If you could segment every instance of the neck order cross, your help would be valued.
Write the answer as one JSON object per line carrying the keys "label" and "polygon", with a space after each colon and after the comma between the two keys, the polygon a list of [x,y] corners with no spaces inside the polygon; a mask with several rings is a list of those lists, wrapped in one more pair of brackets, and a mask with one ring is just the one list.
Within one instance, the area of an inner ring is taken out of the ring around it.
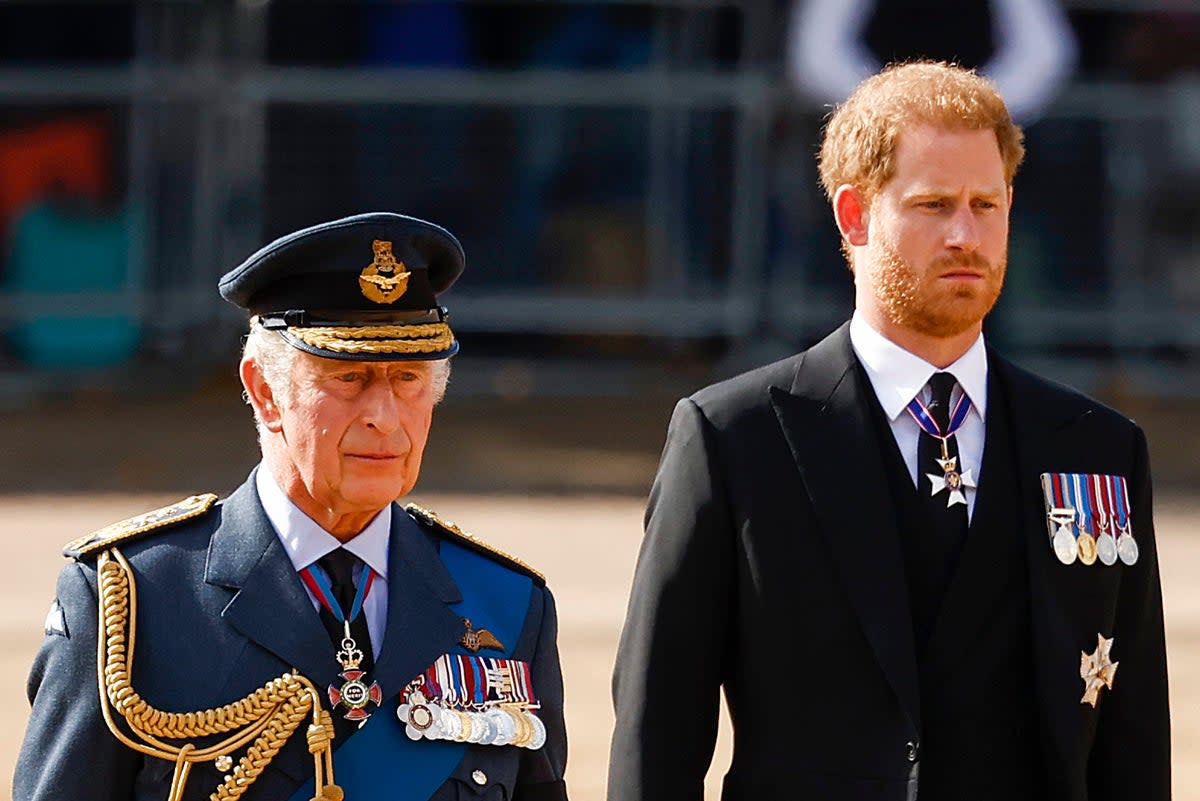
{"label": "neck order cross", "polygon": [[371,715],[366,709],[372,703],[378,706],[382,700],[382,692],[378,684],[365,679],[373,667],[373,653],[368,629],[362,609],[375,577],[374,570],[364,565],[357,588],[353,581],[354,568],[361,560],[343,548],[337,548],[301,572],[302,579],[322,605],[321,619],[334,642],[340,646],[335,657],[341,667],[342,684],[328,686],[328,694],[332,705],[346,707],[345,719],[360,725]]}
{"label": "neck order cross", "polygon": [[[924,473],[930,482],[932,496],[948,489],[947,507],[966,503],[964,488],[976,486],[971,470],[960,471],[957,464],[958,456],[950,453],[949,442],[965,421],[972,407],[969,397],[963,392],[953,410],[949,412],[951,392],[957,381],[951,373],[937,372],[928,381],[932,391],[930,405],[923,404],[919,396],[914,398],[905,409],[925,434],[940,442],[941,458],[933,457],[942,473]],[[918,464],[918,470],[928,470],[928,465]]]}

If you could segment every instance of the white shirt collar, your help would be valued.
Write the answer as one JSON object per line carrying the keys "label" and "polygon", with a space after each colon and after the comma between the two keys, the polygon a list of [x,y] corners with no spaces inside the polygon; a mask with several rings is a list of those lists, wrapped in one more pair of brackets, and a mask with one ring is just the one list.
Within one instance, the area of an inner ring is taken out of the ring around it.
{"label": "white shirt collar", "polygon": [[[852,317],[849,330],[852,347],[867,374],[883,409],[889,420],[895,420],[913,398],[918,395],[938,368],[897,345],[876,331],[857,310]],[[954,375],[959,384],[970,399],[974,412],[985,420],[987,397],[987,360],[984,340],[982,332],[965,354],[943,370]]]}
{"label": "white shirt collar", "polygon": [[260,464],[256,474],[256,488],[264,509],[295,569],[299,571],[340,546],[357,556],[381,578],[386,580],[391,516],[389,506],[377,514],[362,532],[344,544],[320,526],[296,506],[284,492],[266,464]]}

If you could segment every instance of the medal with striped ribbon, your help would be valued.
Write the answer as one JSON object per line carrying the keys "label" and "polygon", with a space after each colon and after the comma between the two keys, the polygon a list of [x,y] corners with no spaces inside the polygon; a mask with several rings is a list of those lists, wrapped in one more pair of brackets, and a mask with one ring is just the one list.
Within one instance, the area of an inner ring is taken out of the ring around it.
{"label": "medal with striped ribbon", "polygon": [[966,504],[965,488],[975,488],[976,484],[971,470],[959,471],[957,465],[958,457],[951,457],[949,453],[948,441],[964,423],[972,407],[971,402],[964,391],[949,417],[946,430],[942,431],[927,408],[917,396],[907,405],[906,410],[922,430],[939,441],[942,457],[936,460],[942,471],[941,475],[925,473],[931,484],[931,495],[935,496],[942,491],[948,491],[947,508],[957,504]]}
{"label": "medal with striped ribbon", "polygon": [[335,595],[327,577],[315,565],[310,565],[300,572],[301,579],[338,623],[343,624],[344,634],[340,647],[335,656],[342,668],[340,676],[344,681],[341,685],[329,684],[328,689],[330,703],[335,707],[342,706],[347,709],[344,719],[362,724],[373,714],[366,709],[371,703],[378,707],[382,702],[382,691],[377,682],[366,683],[366,671],[360,669],[364,654],[351,634],[350,625],[362,612],[363,603],[374,581],[375,573],[370,567],[365,565],[349,612],[345,613]]}
{"label": "medal with striped ribbon", "polygon": [[533,750],[541,748],[546,739],[546,727],[534,712],[541,706],[535,698],[528,662],[461,654],[444,654],[420,676],[414,679],[403,693],[397,714],[411,740],[442,740],[500,746],[511,745]]}
{"label": "medal with striped ribbon", "polygon": [[1093,565],[1098,561],[1105,566],[1113,566],[1118,560],[1128,566],[1135,564],[1138,558],[1138,547],[1131,530],[1130,511],[1126,481],[1123,476],[1077,473],[1044,473],[1041,477],[1050,537],[1055,554],[1061,563],[1069,565],[1077,560],[1086,565]]}

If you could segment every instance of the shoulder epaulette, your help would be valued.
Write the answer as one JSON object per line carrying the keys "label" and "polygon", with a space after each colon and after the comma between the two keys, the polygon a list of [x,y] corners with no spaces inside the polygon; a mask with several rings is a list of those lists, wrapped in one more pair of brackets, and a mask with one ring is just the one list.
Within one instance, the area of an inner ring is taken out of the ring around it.
{"label": "shoulder epaulette", "polygon": [[168,528],[204,515],[217,500],[218,496],[211,493],[189,496],[176,503],[111,524],[85,536],[69,542],[63,549],[64,556],[79,559],[95,554],[115,544],[141,536],[149,532]]}
{"label": "shoulder epaulette", "polygon": [[405,506],[405,510],[420,521],[449,536],[456,541],[474,550],[511,567],[521,573],[528,575],[540,584],[545,585],[545,576],[529,565],[518,558],[491,545],[464,531],[455,524],[441,518],[432,511],[411,503]]}

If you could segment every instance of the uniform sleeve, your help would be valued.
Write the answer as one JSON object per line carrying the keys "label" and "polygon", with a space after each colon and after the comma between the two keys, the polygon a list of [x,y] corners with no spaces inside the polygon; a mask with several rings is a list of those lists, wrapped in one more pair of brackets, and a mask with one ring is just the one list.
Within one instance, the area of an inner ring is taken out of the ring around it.
{"label": "uniform sleeve", "polygon": [[1096,736],[1089,762],[1089,798],[1102,801],[1137,798],[1143,801],[1167,801],[1171,796],[1170,765],[1170,727],[1162,597],[1152,509],[1152,490],[1145,435],[1137,428],[1135,448],[1136,462],[1130,487],[1132,530],[1139,547],[1139,559],[1133,567],[1125,568],[1119,591],[1112,657],[1119,663],[1111,691],[1102,693]]}
{"label": "uniform sleeve", "polygon": [[539,633],[532,667],[533,681],[541,706],[537,714],[546,727],[546,742],[539,750],[523,752],[518,781],[514,795],[515,801],[567,801],[564,777],[567,755],[567,743],[563,709],[563,682],[557,643],[557,619],[554,599],[548,588],[542,587],[541,592],[542,621]]}
{"label": "uniform sleeve", "polygon": [[31,715],[14,774],[13,795],[14,801],[126,801],[133,796],[134,781],[141,761],[140,755],[119,743],[106,726],[99,707],[96,662],[97,612],[94,572],[74,562],[63,569],[58,580],[56,599],[62,611],[62,633],[48,633],[35,659],[27,684]]}
{"label": "uniform sleeve", "polygon": [[734,529],[722,481],[723,468],[715,453],[712,427],[694,402],[685,399],[676,406],[668,432],[666,445],[648,503],[644,536],[618,652],[613,684],[616,719],[609,773],[609,801],[663,801],[703,798],[703,780],[712,758],[718,724],[720,691],[726,668],[726,647],[734,590]]}

